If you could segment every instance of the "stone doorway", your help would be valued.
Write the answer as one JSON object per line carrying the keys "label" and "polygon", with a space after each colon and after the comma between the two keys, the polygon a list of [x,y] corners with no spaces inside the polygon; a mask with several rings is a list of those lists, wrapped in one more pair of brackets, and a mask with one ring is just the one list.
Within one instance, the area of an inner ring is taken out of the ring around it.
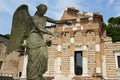
{"label": "stone doorway", "polygon": [[83,70],[82,65],[82,51],[75,51],[75,57],[74,55],[75,59],[74,57],[75,61],[74,59],[75,63],[75,75],[82,75],[82,68]]}

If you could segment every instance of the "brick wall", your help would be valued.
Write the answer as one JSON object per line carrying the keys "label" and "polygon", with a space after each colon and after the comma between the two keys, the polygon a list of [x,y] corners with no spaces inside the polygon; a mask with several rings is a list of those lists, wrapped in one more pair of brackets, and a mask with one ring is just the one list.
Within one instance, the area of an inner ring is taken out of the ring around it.
{"label": "brick wall", "polygon": [[[52,43],[50,47],[48,47],[48,70],[45,74],[45,76],[54,78],[57,74],[55,73],[56,65],[56,59],[58,59],[60,66],[58,63],[57,67],[60,67],[60,74],[62,75],[62,77],[61,79],[65,79],[76,80],[80,80],[78,79],[85,80],[101,80],[101,77],[99,76],[103,76],[104,78],[114,80],[119,73],[116,72],[115,51],[120,52],[120,42],[112,43],[112,41],[110,37],[106,37],[105,31],[106,31],[101,22],[97,22],[102,20],[101,14],[93,13],[93,21],[88,21],[88,19],[89,17],[84,16],[88,13],[87,12],[83,12],[83,14],[80,14],[81,12],[77,15],[76,13],[72,14],[66,11],[65,11],[62,17],[62,20],[68,20],[72,21],[73,24],[69,26],[64,24],[60,24],[55,28],[47,29],[50,31],[55,32],[59,35],[56,37],[55,37],[48,35],[44,35],[44,40],[52,40]],[[2,70],[0,70],[0,73],[9,73],[13,75],[14,77],[18,77],[18,73],[22,71],[23,63],[23,56],[19,56],[19,53],[15,52],[12,53],[6,56],[4,56],[4,54],[6,50],[6,46],[4,46],[4,45],[0,43],[0,60],[3,60],[4,62],[2,68]],[[73,74],[72,77],[68,78],[72,72],[71,69],[73,69],[75,65],[71,66],[71,62],[74,58],[74,51],[81,51],[83,52],[83,56],[86,61],[86,63],[82,63],[87,69],[86,68],[86,72],[88,69],[88,73],[84,72],[84,73],[88,75],[82,76]],[[101,72],[100,73],[97,77],[94,77],[92,76],[96,74],[96,68],[99,68]],[[99,47],[100,44],[100,52],[95,49]],[[104,31],[104,34],[102,34],[102,31]],[[59,78],[61,77],[61,76],[56,76]],[[84,64],[88,63],[85,66]],[[78,16],[80,15],[82,15],[83,16]],[[59,47],[60,49],[57,48]],[[102,36],[102,40],[101,38]],[[102,47],[101,45],[102,43]],[[59,60],[58,58],[59,56]]]}
{"label": "brick wall", "polygon": [[106,53],[104,53],[106,58],[106,67],[107,77],[110,78],[115,78],[116,76],[116,69],[115,64],[116,66],[115,61],[115,54],[113,53],[114,49],[112,41],[110,37],[107,37],[105,40],[105,45],[104,43],[105,47],[104,51],[105,50],[104,52]]}

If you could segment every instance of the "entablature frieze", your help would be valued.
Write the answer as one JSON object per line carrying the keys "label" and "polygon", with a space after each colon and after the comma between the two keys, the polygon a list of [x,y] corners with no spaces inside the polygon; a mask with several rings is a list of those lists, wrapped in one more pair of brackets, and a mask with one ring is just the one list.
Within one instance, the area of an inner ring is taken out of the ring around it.
{"label": "entablature frieze", "polygon": [[70,35],[70,37],[74,37],[77,31],[78,33],[80,31],[84,37],[85,36],[86,36],[88,32],[95,32],[96,35],[100,35],[100,29],[98,28],[94,28],[96,29],[90,29],[78,30],[65,31],[58,32],[58,37],[61,38],[64,32],[65,33],[69,33]]}

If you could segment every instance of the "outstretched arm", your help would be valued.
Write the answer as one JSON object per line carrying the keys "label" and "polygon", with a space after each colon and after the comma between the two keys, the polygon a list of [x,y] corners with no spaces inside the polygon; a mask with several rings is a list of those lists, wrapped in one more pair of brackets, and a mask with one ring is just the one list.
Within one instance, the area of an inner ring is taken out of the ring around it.
{"label": "outstretched arm", "polygon": [[53,36],[55,35],[51,32],[45,29],[43,30],[40,29],[40,31],[41,31],[46,34],[48,34]]}
{"label": "outstretched arm", "polygon": [[[57,24],[64,24],[71,25],[72,23],[66,20],[55,20],[48,17],[46,17],[47,22],[49,22]],[[46,33],[52,35],[52,36],[56,36],[56,35],[46,30]]]}
{"label": "outstretched arm", "polygon": [[51,18],[47,17],[46,18],[47,22],[49,22],[57,24],[64,24],[71,25],[71,22],[70,22],[66,20],[55,20]]}

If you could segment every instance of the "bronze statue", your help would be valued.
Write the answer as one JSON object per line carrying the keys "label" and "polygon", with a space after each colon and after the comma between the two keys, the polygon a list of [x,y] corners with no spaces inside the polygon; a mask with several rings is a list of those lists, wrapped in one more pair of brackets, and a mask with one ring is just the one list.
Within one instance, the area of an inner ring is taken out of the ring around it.
{"label": "bronze statue", "polygon": [[63,21],[55,20],[45,16],[43,15],[45,14],[47,10],[47,6],[43,4],[39,4],[41,5],[37,6],[37,10],[34,16],[30,16],[30,14],[29,14],[27,5],[22,5],[19,7],[17,9],[14,14],[13,19],[11,34],[10,40],[9,43],[7,50],[7,53],[9,53],[15,50],[18,50],[19,46],[20,48],[21,41],[22,41],[25,34],[28,34],[27,41],[27,49],[26,53],[28,54],[28,58],[27,71],[27,79],[30,80],[44,80],[43,76],[42,75],[46,72],[47,68],[47,62],[48,58],[47,47],[45,43],[44,42],[43,38],[43,34],[47,34],[54,35],[54,34],[50,32],[45,29],[46,23],[47,22],[49,22],[57,24],[63,24],[65,23],[69,25],[70,24],[72,24],[68,21]]}

